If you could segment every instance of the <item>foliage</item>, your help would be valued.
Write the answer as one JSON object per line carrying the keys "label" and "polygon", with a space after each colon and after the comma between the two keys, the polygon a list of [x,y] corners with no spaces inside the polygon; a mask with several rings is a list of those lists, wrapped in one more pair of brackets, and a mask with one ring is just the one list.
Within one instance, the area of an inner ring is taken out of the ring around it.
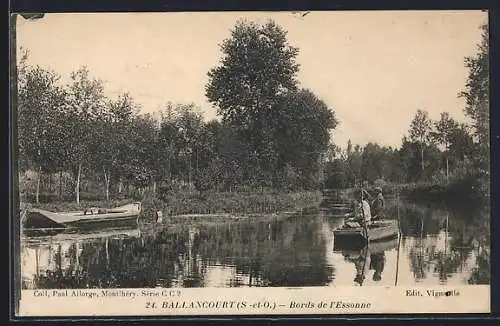
{"label": "foliage", "polygon": [[488,24],[481,25],[482,37],[480,44],[478,44],[478,50],[475,55],[465,58],[465,65],[468,69],[469,73],[464,91],[459,94],[464,97],[466,101],[465,113],[473,119],[474,123],[475,134],[479,142],[485,144],[489,142],[489,41]]}
{"label": "foliage", "polygon": [[311,181],[317,172],[321,154],[327,151],[330,140],[329,132],[336,127],[337,121],[334,114],[321,99],[317,98],[310,90],[298,88],[298,82],[296,78],[299,68],[295,61],[299,49],[288,44],[285,31],[272,20],[262,25],[240,20],[231,33],[231,37],[223,41],[221,47],[224,57],[219,65],[208,72],[209,81],[206,87],[206,95],[210,102],[216,106],[224,124],[232,127],[238,140],[246,145],[248,151],[245,156],[236,161],[236,169],[244,167],[252,171],[250,176],[244,176],[245,180],[252,180],[262,186],[283,187],[287,182],[285,176],[291,169],[295,170],[294,177],[298,176],[302,187],[312,187]]}
{"label": "foliage", "polygon": [[[219,65],[209,71],[205,95],[217,108],[220,120],[205,121],[201,109],[193,104],[166,103],[163,109],[153,114],[142,113],[142,107],[127,93],[111,98],[105,97],[105,82],[92,76],[88,68],[82,67],[73,72],[69,84],[63,85],[55,72],[28,64],[28,53],[23,55],[18,65],[19,172],[37,171],[36,184],[20,187],[37,194],[59,192],[59,199],[65,197],[68,188],[78,203],[81,193],[98,192],[108,200],[130,196],[142,198],[148,193],[154,195],[190,190],[205,196],[210,192],[240,192],[269,190],[296,191],[319,188],[350,188],[363,181],[369,184],[428,183],[464,189],[459,180],[476,180],[475,185],[487,185],[488,167],[487,115],[488,97],[486,28],[477,55],[466,59],[470,72],[463,94],[467,103],[466,113],[474,120],[472,125],[460,123],[446,112],[442,112],[439,121],[433,121],[424,109],[417,110],[399,146],[391,147],[371,142],[362,146],[348,141],[345,151],[332,141],[331,133],[339,123],[334,111],[310,89],[300,88],[297,76],[299,67],[295,60],[299,50],[286,42],[286,31],[272,21],[262,25],[240,20],[221,46],[223,58]],[[53,174],[59,174],[57,187],[51,182]],[[481,194],[487,197],[488,190],[481,187]],[[62,175],[73,175],[72,181]]]}

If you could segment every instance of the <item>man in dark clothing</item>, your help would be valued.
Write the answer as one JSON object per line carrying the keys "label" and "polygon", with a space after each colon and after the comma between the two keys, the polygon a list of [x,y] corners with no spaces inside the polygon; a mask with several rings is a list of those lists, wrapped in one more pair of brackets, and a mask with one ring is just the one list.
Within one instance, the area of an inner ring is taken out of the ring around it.
{"label": "man in dark clothing", "polygon": [[385,201],[382,193],[382,189],[379,187],[375,187],[376,194],[375,198],[372,202],[372,219],[378,219],[382,218],[383,214],[383,210],[385,205]]}
{"label": "man in dark clothing", "polygon": [[384,269],[386,257],[385,259],[385,252],[378,252],[380,253],[375,253],[371,254],[370,259],[370,269],[374,269],[373,280],[374,281],[380,281],[381,279],[382,273]]}

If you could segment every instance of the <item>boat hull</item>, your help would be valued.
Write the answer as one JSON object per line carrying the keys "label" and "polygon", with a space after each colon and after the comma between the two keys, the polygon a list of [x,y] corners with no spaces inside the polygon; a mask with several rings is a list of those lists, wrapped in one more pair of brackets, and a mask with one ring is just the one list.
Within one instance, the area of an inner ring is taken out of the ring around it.
{"label": "boat hull", "polygon": [[140,205],[128,205],[110,210],[103,213],[93,214],[86,214],[83,212],[69,212],[57,213],[38,209],[34,209],[28,212],[24,222],[23,229],[28,232],[36,230],[48,230],[53,231],[69,229],[89,229],[113,227],[121,227],[137,225],[140,212]]}
{"label": "boat hull", "polygon": [[367,247],[367,245],[370,253],[380,253],[397,248],[399,239],[397,235],[392,237],[391,237],[377,241],[373,241],[368,244],[365,242],[360,241],[348,242],[349,241],[341,242],[335,242],[333,247],[333,251],[346,255],[353,256],[359,254],[359,251]]}
{"label": "boat hull", "polygon": [[399,233],[399,230],[397,221],[387,220],[385,221],[378,221],[366,228],[366,230],[362,227],[342,227],[334,230],[334,240],[338,243],[346,241],[379,241],[397,237]]}

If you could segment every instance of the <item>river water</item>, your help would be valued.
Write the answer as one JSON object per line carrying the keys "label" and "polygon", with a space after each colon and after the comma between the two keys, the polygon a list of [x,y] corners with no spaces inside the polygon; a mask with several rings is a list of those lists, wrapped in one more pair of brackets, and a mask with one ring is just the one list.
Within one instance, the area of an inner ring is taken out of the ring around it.
{"label": "river water", "polygon": [[155,230],[141,228],[106,230],[95,233],[22,239],[22,284],[24,289],[55,288],[113,288],[184,287],[310,286],[435,285],[490,284],[489,213],[481,210],[460,208],[448,209],[419,204],[401,202],[391,206],[386,216],[399,219],[402,233],[399,238],[371,244],[364,247],[351,247],[335,248],[333,241],[333,230],[342,224],[343,218],[337,204],[311,208],[279,221],[252,222],[243,220],[229,223],[168,226]]}

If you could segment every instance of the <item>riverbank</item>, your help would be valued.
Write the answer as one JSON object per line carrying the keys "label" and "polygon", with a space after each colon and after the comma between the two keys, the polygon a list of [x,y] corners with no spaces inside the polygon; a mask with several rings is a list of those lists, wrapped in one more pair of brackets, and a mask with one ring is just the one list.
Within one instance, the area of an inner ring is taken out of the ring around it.
{"label": "riverbank", "polygon": [[[447,183],[416,183],[394,184],[386,184],[381,187],[385,198],[394,198],[398,195],[402,198],[416,202],[423,202],[455,205],[459,204],[476,205],[487,204],[490,198],[488,184],[473,177],[454,180]],[[340,202],[349,202],[353,200],[354,196],[354,188],[329,191],[334,194],[336,200]],[[374,186],[366,188],[370,194],[375,195]]]}
{"label": "riverbank", "polygon": [[[155,220],[156,212],[161,211],[164,217],[172,222],[202,220],[216,221],[242,219],[256,219],[271,218],[278,215],[282,216],[305,208],[319,205],[322,199],[322,194],[318,191],[309,191],[292,193],[276,192],[253,192],[245,193],[237,192],[217,193],[181,192],[174,194],[165,195],[160,198],[146,198],[142,200],[142,210],[140,220],[147,222]],[[82,210],[88,207],[95,207],[110,208],[130,203],[135,200],[112,200],[108,201],[82,201],[78,204],[74,202],[57,202],[34,204],[23,203],[22,209],[26,205],[56,212]]]}
{"label": "riverbank", "polygon": [[173,220],[184,220],[188,219],[193,220],[199,219],[208,220],[220,220],[250,218],[262,218],[276,214],[296,211],[305,208],[319,205],[322,199],[322,194],[318,191],[288,193],[280,192],[251,192],[247,193],[237,192],[211,193],[201,194],[194,192],[177,193],[174,195],[166,195],[159,199],[148,199],[143,202],[143,219],[148,220],[153,219],[156,211],[162,211],[163,215],[167,216]]}
{"label": "riverbank", "polygon": [[488,204],[490,197],[488,181],[479,178],[471,175],[463,178],[451,180],[450,182],[442,183],[426,183],[403,185],[396,187],[399,191],[400,195],[412,201],[421,202],[421,201],[430,202],[437,202],[452,205],[462,204],[471,205],[477,205]]}

